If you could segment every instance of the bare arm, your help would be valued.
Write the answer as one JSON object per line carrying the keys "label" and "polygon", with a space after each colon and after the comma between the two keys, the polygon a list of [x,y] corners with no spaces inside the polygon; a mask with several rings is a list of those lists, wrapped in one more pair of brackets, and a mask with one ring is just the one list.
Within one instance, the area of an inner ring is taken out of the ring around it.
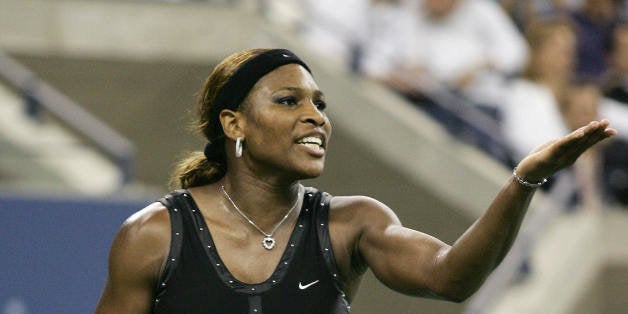
{"label": "bare arm", "polygon": [[108,313],[149,313],[151,307],[153,290],[160,275],[162,266],[169,251],[170,239],[170,223],[167,211],[161,204],[155,203],[133,215],[123,224],[113,241],[109,258],[109,270],[107,280],[101,297],[98,303],[95,313],[103,314]]}
{"label": "bare arm", "polygon": [[[365,220],[358,244],[359,253],[381,281],[395,290],[412,295],[433,295],[455,301],[462,301],[475,292],[494,268],[499,264],[508,251],[517,233],[534,191],[523,186],[511,178],[498,194],[487,210],[454,244],[450,246],[428,235],[403,227],[393,213],[384,205],[375,201],[366,201],[358,205],[365,209]],[[592,123],[558,140],[547,143],[538,148],[521,162],[518,167],[518,174],[529,182],[536,182],[571,164],[587,149],[602,140],[615,134],[614,130],[607,128],[608,121]]]}

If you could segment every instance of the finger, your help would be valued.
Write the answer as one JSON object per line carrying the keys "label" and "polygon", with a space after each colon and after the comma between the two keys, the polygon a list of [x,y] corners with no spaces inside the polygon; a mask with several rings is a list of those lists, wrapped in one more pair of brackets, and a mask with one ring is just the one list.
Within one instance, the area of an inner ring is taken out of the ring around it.
{"label": "finger", "polygon": [[600,120],[599,120],[602,125],[606,128],[610,125],[610,121],[606,119],[602,119]]}
{"label": "finger", "polygon": [[547,146],[553,145],[552,155],[566,163],[570,163],[574,161],[585,151],[606,138],[613,135],[616,131],[607,129],[609,124],[608,120],[603,120],[599,121],[592,121],[562,138],[552,143],[546,143]]}
{"label": "finger", "polygon": [[618,132],[614,129],[609,127],[610,125],[610,121],[606,119],[603,119],[599,121],[599,127],[603,130],[603,134],[604,138],[618,134],[616,133]]}
{"label": "finger", "polygon": [[592,121],[588,124],[584,126],[573,132],[573,138],[578,139],[584,142],[592,144],[596,143],[614,133],[611,131],[607,133],[606,131],[609,124],[608,120],[602,120],[600,121]]}
{"label": "finger", "polygon": [[614,129],[609,127],[610,125],[610,121],[605,119],[603,119],[599,122],[603,123],[604,127],[604,133],[606,137],[613,136],[617,134],[617,130]]}
{"label": "finger", "polygon": [[597,126],[597,128],[592,131],[591,136],[591,137],[594,141],[593,145],[596,143],[601,141],[609,137],[613,136],[618,133],[615,129],[609,128],[610,123],[607,119],[602,119]]}
{"label": "finger", "polygon": [[617,134],[617,130],[610,128],[608,128],[604,130],[604,134],[606,137],[610,137],[615,135]]}
{"label": "finger", "polygon": [[608,123],[593,121],[582,130],[582,137],[580,137],[578,141],[575,142],[576,145],[580,145],[583,151],[589,148],[607,137],[605,134],[606,126],[608,126]]}
{"label": "finger", "polygon": [[591,121],[590,123],[585,126],[584,125],[583,132],[585,136],[589,135],[593,135],[599,132],[604,130],[608,125],[608,121]]}
{"label": "finger", "polygon": [[574,153],[578,155],[578,156],[587,150],[601,141],[617,133],[615,130],[607,128],[609,124],[608,120],[602,120],[600,121],[593,121],[586,126],[582,128],[581,132],[580,132],[575,135],[576,139],[570,143],[566,145],[566,149],[570,147],[574,149]]}
{"label": "finger", "polygon": [[585,151],[608,136],[605,135],[605,127],[608,123],[601,123],[597,121],[593,121],[588,124],[574,131],[558,141],[557,143],[555,153],[562,159],[569,162],[574,160]]}

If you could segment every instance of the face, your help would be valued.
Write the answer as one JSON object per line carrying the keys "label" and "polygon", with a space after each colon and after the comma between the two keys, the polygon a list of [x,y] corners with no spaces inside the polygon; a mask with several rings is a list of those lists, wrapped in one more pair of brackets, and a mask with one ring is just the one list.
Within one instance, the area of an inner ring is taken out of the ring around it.
{"label": "face", "polygon": [[536,52],[538,61],[537,65],[538,67],[537,71],[542,74],[543,77],[567,76],[571,75],[575,61],[576,41],[575,35],[566,27],[560,27],[553,30],[549,36]]}
{"label": "face", "polygon": [[585,0],[583,4],[583,9],[585,13],[592,17],[596,19],[612,19],[616,15],[617,9],[615,4],[615,0]]}
{"label": "face", "polygon": [[261,78],[254,86],[245,99],[241,114],[241,125],[245,138],[245,156],[250,165],[259,173],[266,171],[275,174],[283,174],[300,179],[316,177],[323,172],[326,150],[331,130],[331,125],[324,111],[326,104],[323,94],[308,71],[298,64],[289,64],[280,67]]}
{"label": "face", "polygon": [[621,73],[628,74],[628,26],[623,26],[618,28],[614,34],[614,44],[615,46],[611,56],[613,65],[615,68],[615,70]]}
{"label": "face", "polygon": [[451,13],[457,4],[459,0],[423,0],[423,8],[428,15],[436,19],[444,17]]}

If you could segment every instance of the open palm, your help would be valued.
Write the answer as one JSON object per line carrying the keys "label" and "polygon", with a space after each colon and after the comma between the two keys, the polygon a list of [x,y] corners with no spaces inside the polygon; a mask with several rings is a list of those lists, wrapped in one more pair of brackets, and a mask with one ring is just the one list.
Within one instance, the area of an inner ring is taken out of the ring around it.
{"label": "open palm", "polygon": [[599,142],[616,134],[616,130],[608,127],[610,123],[607,119],[598,121],[593,121],[586,125],[561,138],[550,141],[536,148],[520,162],[517,168],[519,175],[532,182],[537,182],[552,175],[558,171],[574,163],[580,155]]}

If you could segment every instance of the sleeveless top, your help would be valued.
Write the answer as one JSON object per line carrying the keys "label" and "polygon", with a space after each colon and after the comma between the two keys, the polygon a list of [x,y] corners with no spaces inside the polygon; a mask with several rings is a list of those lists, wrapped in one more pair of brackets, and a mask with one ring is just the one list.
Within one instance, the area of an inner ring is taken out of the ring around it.
{"label": "sleeveless top", "polygon": [[339,277],[328,231],[329,202],[331,195],[308,187],[305,191],[300,213],[285,250],[274,272],[266,281],[255,284],[244,283],[237,280],[222,262],[201,212],[187,190],[177,190],[160,199],[161,203],[168,208],[171,222],[171,246],[164,270],[154,292],[152,313],[288,313],[349,313],[350,306],[342,290],[342,284]]}

